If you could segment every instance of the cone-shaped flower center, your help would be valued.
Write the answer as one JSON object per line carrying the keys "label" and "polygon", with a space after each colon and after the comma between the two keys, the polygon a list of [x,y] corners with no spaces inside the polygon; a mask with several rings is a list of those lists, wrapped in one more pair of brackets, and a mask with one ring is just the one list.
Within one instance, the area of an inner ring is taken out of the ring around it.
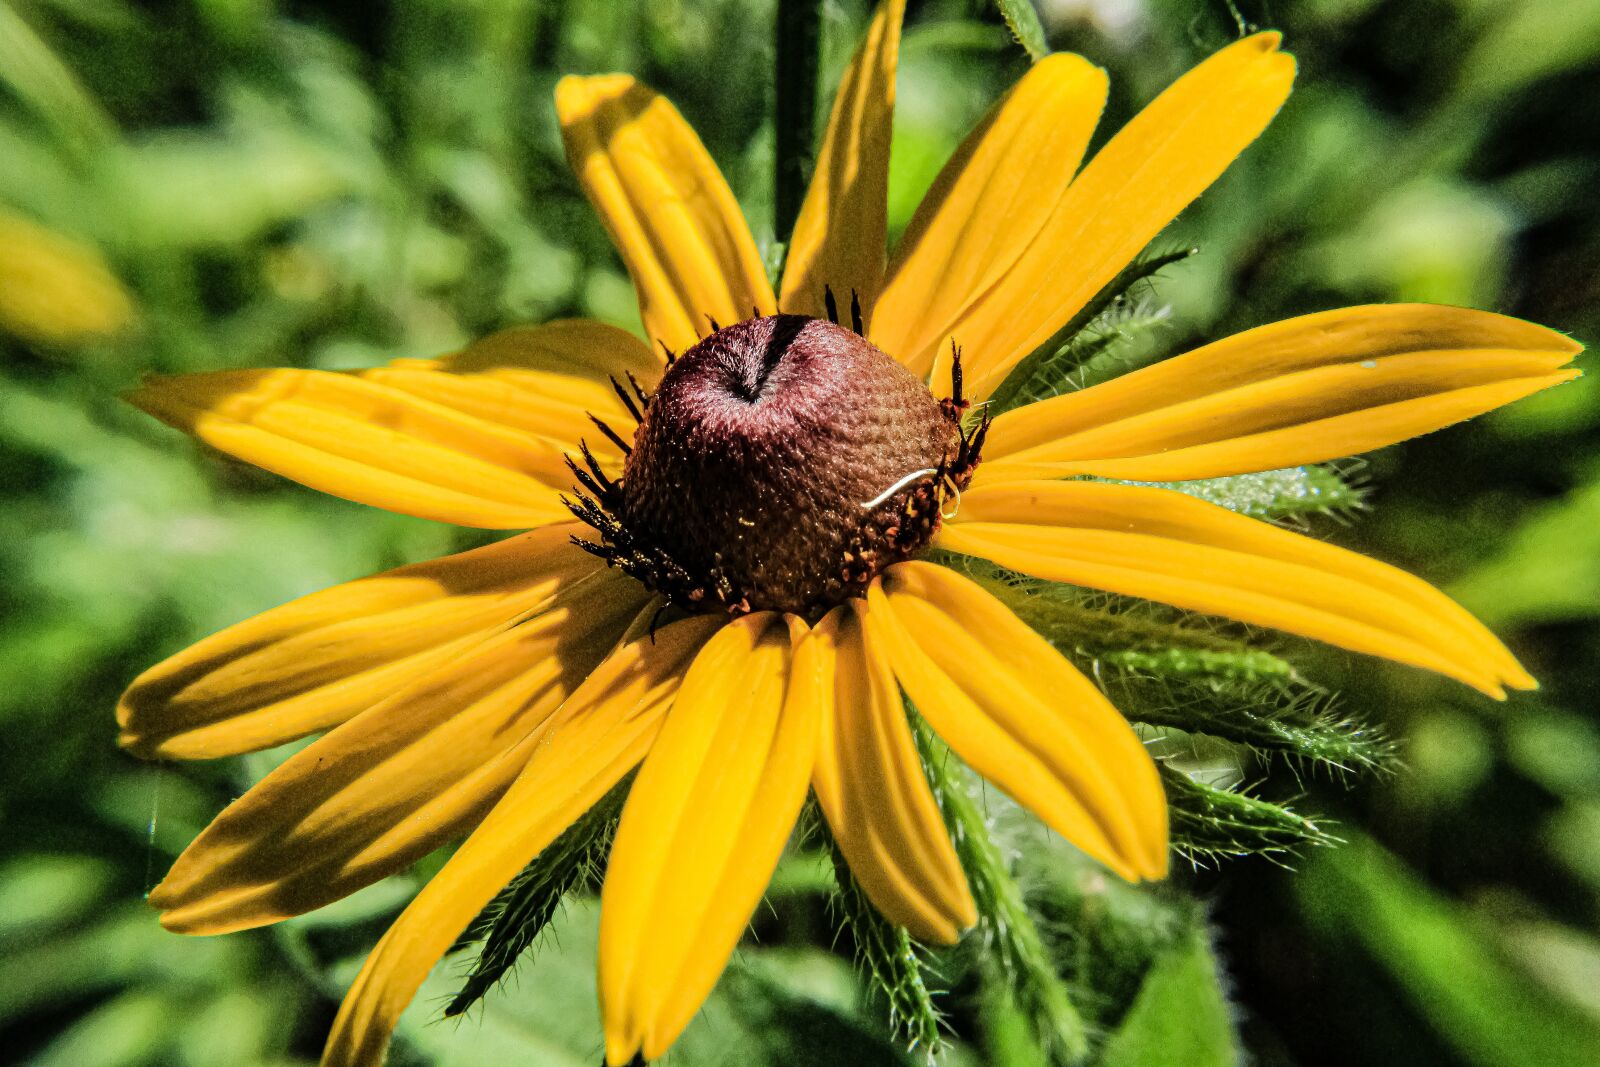
{"label": "cone-shaped flower center", "polygon": [[779,314],[720,329],[684,353],[671,365],[649,402],[626,464],[615,517],[637,543],[645,544],[683,573],[651,581],[676,600],[734,611],[779,610],[810,616],[863,591],[876,572],[924,547],[937,529],[942,495],[971,473],[953,405],[936,400],[925,384],[858,334],[822,320]]}

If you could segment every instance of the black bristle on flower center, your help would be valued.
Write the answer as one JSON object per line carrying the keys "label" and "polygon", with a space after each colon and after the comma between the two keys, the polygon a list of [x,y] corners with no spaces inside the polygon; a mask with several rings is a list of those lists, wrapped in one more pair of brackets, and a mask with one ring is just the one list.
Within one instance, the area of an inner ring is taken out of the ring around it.
{"label": "black bristle on flower center", "polygon": [[[814,620],[835,604],[863,594],[877,572],[922,550],[936,533],[947,498],[966,486],[978,461],[986,424],[961,427],[966,408],[956,352],[950,398],[936,400],[924,383],[860,336],[860,302],[852,300],[854,332],[828,321],[793,315],[760,316],[720,329],[673,359],[655,392],[613,383],[638,425],[631,441],[598,419],[597,426],[626,456],[622,478],[609,478],[585,444],[581,464],[568,459],[581,491],[568,505],[600,538],[579,543],[685,610],[740,614],[760,610],[786,611]],[[830,290],[827,308],[838,315]]]}

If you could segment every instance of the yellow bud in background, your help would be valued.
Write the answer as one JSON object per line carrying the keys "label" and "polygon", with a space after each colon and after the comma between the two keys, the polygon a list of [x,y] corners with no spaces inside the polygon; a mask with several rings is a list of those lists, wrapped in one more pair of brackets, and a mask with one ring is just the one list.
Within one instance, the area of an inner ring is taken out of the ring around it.
{"label": "yellow bud in background", "polygon": [[0,329],[31,341],[49,344],[66,344],[121,332],[133,322],[134,304],[94,247],[0,210]]}

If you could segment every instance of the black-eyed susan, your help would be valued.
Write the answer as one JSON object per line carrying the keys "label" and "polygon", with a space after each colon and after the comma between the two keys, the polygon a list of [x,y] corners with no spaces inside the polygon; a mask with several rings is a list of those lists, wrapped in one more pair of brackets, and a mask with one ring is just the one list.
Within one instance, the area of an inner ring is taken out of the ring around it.
{"label": "black-eyed susan", "polygon": [[124,744],[144,756],[227,756],[326,731],[231,806],[186,850],[151,898],[172,930],[209,934],[267,924],[335,900],[458,838],[467,838],[374,949],[337,1016],[325,1063],[376,1063],[400,1012],[461,931],[521,868],[637,766],[603,883],[599,978],[609,1063],[663,1054],[717,981],[812,791],[854,876],[883,914],[924,940],[950,943],[975,920],[974,904],[921,765],[901,693],[959,756],[1095,859],[1126,879],[1160,878],[1167,869],[1166,805],[1155,767],[1125,719],[1054,649],[969,578],[920,557],[931,547],[983,557],[1015,571],[1280,629],[1441,672],[1496,696],[1534,682],[1492,635],[1439,592],[1396,569],[1144,482],[1205,478],[1328,460],[1431,431],[1570,378],[1575,344],[1547,329],[1481,312],[1432,306],[1357,307],[1268,325],[1099,386],[983,419],[970,409],[1095,296],[1262,131],[1287,96],[1295,67],[1270,33],[1238,41],[1181,78],[1079,169],[1107,92],[1104,72],[1069,54],[1039,61],[958,150],[886,263],[884,203],[902,2],[880,9],[842,84],[776,295],[726,182],[672,105],[625,75],[564,79],[556,99],[571,161],[635,281],[648,340],[579,320],[501,332],[455,355],[356,372],[247,371],[153,379],[133,402],[229,454],[354,501],[466,526],[533,532],[312,595],[215,635],[139,677],[119,708]]}

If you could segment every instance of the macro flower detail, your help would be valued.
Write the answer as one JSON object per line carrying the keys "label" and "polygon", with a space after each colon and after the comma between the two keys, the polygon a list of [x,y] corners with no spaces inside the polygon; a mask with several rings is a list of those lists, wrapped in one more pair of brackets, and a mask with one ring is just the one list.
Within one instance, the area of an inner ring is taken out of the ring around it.
{"label": "macro flower detail", "polygon": [[602,887],[598,981],[609,1064],[664,1055],[706,998],[740,939],[807,799],[812,794],[851,873],[881,914],[925,942],[952,943],[977,920],[976,903],[926,777],[906,702],[962,761],[1112,872],[1132,882],[1168,871],[1167,805],[1157,767],[1132,727],[1090,680],[979,583],[938,561],[959,553],[1023,574],[1290,632],[1447,675],[1498,698],[1535,681],[1482,625],[1430,585],[1384,564],[1150,483],[1217,477],[1331,460],[1430,432],[1569,379],[1577,345],[1551,330],[1484,312],[1420,304],[1351,308],[1265,325],[1094,387],[990,415],[984,402],[1109,283],[1262,132],[1287,97],[1295,68],[1270,32],[1239,40],[1179,79],[1083,164],[1107,91],[1105,74],[1076,55],[1037,62],[955,152],[891,255],[885,246],[888,149],[903,2],[880,8],[840,87],[777,295],[726,181],[673,105],[626,75],[564,78],[555,97],[570,162],[634,280],[647,341],[602,324],[572,320],[503,331],[452,355],[348,373],[284,369],[152,378],[130,400],[227,454],[345,499],[468,527],[528,531],[484,548],[383,573],[303,598],[214,635],[138,677],[117,709],[124,745],[143,757],[219,758],[321,733],[203,830],[150,897],[171,930],[209,934],[260,926],[328,904],[458,839],[461,845],[377,944],[344,1000],[324,1055],[326,1065],[375,1064],[421,982],[488,902],[542,850],[634,771]]}

